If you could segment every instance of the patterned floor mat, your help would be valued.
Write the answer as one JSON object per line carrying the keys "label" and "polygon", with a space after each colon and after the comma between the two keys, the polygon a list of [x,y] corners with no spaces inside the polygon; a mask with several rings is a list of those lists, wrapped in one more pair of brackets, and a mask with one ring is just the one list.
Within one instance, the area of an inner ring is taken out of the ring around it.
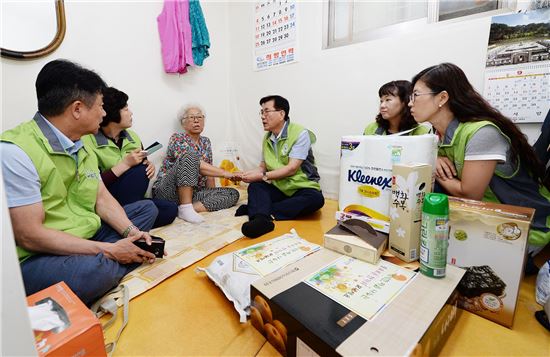
{"label": "patterned floor mat", "polygon": [[152,230],[151,234],[166,239],[165,249],[168,254],[166,258],[156,260],[154,264],[144,264],[124,277],[121,283],[127,285],[130,291],[130,299],[135,297],[152,288],[170,276],[202,259],[212,253],[241,238],[242,234],[240,228],[242,224],[247,220],[247,216],[235,217],[236,208],[247,200],[246,190],[240,190],[240,198],[238,204],[231,208],[215,212],[202,213],[205,220],[202,224],[192,224],[177,218],[172,224]]}

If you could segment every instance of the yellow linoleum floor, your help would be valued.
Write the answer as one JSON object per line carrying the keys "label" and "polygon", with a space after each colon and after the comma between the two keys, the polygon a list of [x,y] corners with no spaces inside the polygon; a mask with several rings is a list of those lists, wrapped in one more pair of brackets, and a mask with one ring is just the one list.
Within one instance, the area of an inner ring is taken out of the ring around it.
{"label": "yellow linoleum floor", "polygon": [[[318,244],[322,244],[323,233],[335,225],[334,213],[338,207],[336,201],[327,201],[322,211],[299,221],[286,221],[276,222],[276,230],[255,240],[243,238],[178,273],[130,302],[130,315],[129,322],[120,339],[114,356],[278,356],[277,351],[248,323],[240,324],[238,315],[232,304],[206,275],[195,271],[197,267],[206,267],[218,256],[286,233],[294,227],[301,237]],[[441,352],[441,356],[550,356],[550,334],[535,320],[533,313],[541,308],[534,300],[535,275],[523,280],[514,326],[511,330],[467,312],[462,313],[456,326]],[[120,323],[120,317],[118,323],[109,329],[106,336],[108,341],[113,338]],[[549,248],[543,252],[548,256]]]}

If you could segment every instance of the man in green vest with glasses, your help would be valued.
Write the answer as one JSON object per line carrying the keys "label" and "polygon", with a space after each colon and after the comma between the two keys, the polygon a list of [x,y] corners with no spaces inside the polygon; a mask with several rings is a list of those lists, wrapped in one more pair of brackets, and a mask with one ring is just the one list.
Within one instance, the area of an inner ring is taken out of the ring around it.
{"label": "man in green vest with glasses", "polygon": [[141,238],[150,243],[152,239],[147,232],[152,226],[159,211],[151,201],[141,201],[121,207],[108,191],[100,179],[97,157],[84,148],[80,139],[83,135],[97,132],[105,112],[103,108],[102,92],[106,85],[99,75],[76,64],[65,60],[56,60],[46,64],[39,73],[35,84],[38,102],[38,110],[33,119],[3,133],[1,137],[0,150],[7,202],[26,291],[29,295],[64,280],[85,304],[89,305],[119,283],[123,276],[144,262],[153,262],[155,258],[153,254],[137,247],[133,242]]}
{"label": "man in green vest with glasses", "polygon": [[260,114],[263,126],[266,133],[262,145],[262,153],[263,159],[258,168],[247,172],[243,173],[243,181],[250,183],[248,190],[248,204],[239,207],[236,215],[249,215],[249,222],[243,223],[242,232],[246,237],[255,238],[274,230],[273,218],[279,220],[291,220],[318,211],[324,204],[324,200],[319,183],[320,178],[316,167],[311,147],[316,139],[313,133],[299,124],[290,122],[289,112],[290,108],[288,100],[278,95],[266,96],[260,100],[261,109]]}

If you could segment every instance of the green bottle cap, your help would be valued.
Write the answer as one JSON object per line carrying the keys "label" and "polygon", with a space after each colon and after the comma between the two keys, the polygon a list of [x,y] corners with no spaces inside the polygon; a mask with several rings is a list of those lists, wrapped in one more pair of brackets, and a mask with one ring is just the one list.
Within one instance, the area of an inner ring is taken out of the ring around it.
{"label": "green bottle cap", "polygon": [[444,194],[438,193],[427,193],[424,199],[422,211],[425,213],[436,215],[448,215],[449,211],[448,196]]}

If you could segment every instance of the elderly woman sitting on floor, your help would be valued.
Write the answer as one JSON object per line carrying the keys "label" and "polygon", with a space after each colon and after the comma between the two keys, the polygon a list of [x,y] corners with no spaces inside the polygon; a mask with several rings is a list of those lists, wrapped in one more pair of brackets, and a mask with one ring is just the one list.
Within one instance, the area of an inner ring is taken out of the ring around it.
{"label": "elderly woman sitting on floor", "polygon": [[237,181],[241,179],[240,173],[231,173],[212,165],[212,152],[210,139],[200,135],[204,128],[205,117],[204,112],[200,107],[194,105],[186,107],[179,119],[184,130],[184,133],[175,133],[170,137],[166,156],[159,171],[157,178],[152,188],[153,197],[169,200],[178,203],[178,218],[193,223],[200,223],[205,219],[197,212],[214,211],[231,207],[235,205],[239,197],[238,191],[232,188],[223,188],[215,187],[214,177],[223,177],[230,180]]}

